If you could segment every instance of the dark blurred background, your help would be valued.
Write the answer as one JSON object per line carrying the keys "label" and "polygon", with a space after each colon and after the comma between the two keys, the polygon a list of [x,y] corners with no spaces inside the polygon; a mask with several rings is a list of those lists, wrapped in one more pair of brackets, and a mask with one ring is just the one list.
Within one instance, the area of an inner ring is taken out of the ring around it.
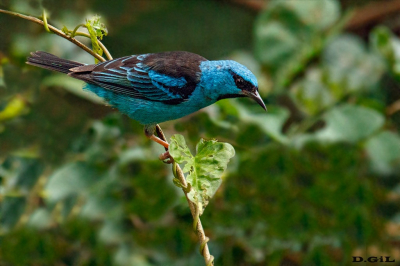
{"label": "dark blurred background", "polygon": [[[234,59],[249,67],[258,77],[261,94],[268,106],[268,114],[249,99],[227,99],[187,117],[161,124],[168,138],[177,133],[184,135],[192,151],[201,137],[218,139],[232,144],[237,152],[223,177],[223,183],[201,218],[217,265],[352,265],[352,256],[391,256],[395,263],[375,263],[374,265],[400,265],[400,87],[400,1],[303,0],[299,1],[215,0],[202,1],[44,0],[2,0],[0,8],[40,17],[43,7],[49,12],[49,22],[59,28],[72,28],[98,13],[110,32],[103,41],[115,58],[126,55],[174,50],[185,50],[200,54],[209,59]],[[81,90],[83,84],[66,76],[26,65],[25,61],[30,52],[40,50],[85,63],[94,63],[93,58],[74,45],[31,22],[0,13],[0,265],[194,265],[204,265],[192,227],[192,217],[181,190],[173,185],[170,167],[157,159],[163,149],[144,138],[142,126],[104,104],[96,97]]]}

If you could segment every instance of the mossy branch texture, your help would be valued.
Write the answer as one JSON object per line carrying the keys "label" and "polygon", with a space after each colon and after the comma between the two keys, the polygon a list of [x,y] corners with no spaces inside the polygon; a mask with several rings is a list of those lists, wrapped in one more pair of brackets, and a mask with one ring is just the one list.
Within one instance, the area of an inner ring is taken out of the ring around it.
{"label": "mossy branch texture", "polygon": [[[193,156],[186,144],[182,135],[174,135],[171,139],[171,144],[169,148],[170,153],[173,159],[172,168],[174,176],[174,184],[182,189],[187,200],[193,219],[193,228],[197,233],[200,245],[200,252],[204,259],[207,266],[214,265],[214,258],[210,253],[207,243],[209,239],[205,234],[200,218],[209,201],[219,187],[222,181],[221,176],[226,169],[229,161],[235,154],[233,147],[230,144],[218,142],[215,140],[200,140],[196,148],[197,154]],[[100,21],[100,17],[96,16],[91,19],[86,20],[86,23],[77,25],[72,31],[65,27],[61,31],[47,22],[47,16],[45,11],[43,11],[42,20],[35,17],[25,15],[18,13],[0,9],[0,13],[3,13],[22,18],[44,26],[45,30],[50,33],[54,33],[76,45],[94,57],[96,63],[107,61],[102,57],[103,51],[107,59],[111,60],[112,56],[104,45],[99,41],[108,33],[106,27]],[[83,36],[91,39],[92,45],[92,49],[75,39],[76,36]],[[161,127],[157,125],[156,130],[157,134],[162,140],[167,141]],[[86,28],[88,33],[77,31],[82,27]],[[183,171],[177,163],[183,163],[185,166]],[[186,179],[183,173],[188,173]]]}

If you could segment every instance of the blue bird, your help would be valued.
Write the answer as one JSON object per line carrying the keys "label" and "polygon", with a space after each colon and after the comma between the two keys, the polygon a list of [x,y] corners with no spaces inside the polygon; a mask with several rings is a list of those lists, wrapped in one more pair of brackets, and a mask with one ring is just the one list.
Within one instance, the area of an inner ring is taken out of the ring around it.
{"label": "blue bird", "polygon": [[156,124],[163,122],[180,118],[212,104],[221,99],[240,97],[249,97],[255,100],[260,106],[266,110],[265,105],[258,92],[258,84],[255,76],[244,66],[231,60],[210,61],[199,55],[189,52],[179,51],[134,55],[124,57],[92,65],[88,65],[60,58],[47,52],[36,51],[28,59],[27,64],[67,74],[72,77],[86,82],[84,89],[92,92],[105,99],[108,103],[133,119],[138,121],[145,126],[145,135],[150,139],[168,148],[168,144],[154,135]]}

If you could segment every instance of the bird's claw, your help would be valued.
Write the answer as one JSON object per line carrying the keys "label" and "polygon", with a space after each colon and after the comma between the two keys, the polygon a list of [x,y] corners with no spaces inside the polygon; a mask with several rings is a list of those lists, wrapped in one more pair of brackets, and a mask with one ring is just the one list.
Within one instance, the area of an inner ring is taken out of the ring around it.
{"label": "bird's claw", "polygon": [[164,163],[169,164],[173,163],[173,159],[170,154],[169,151],[165,151],[167,152],[161,154],[159,157],[159,159],[163,161]]}

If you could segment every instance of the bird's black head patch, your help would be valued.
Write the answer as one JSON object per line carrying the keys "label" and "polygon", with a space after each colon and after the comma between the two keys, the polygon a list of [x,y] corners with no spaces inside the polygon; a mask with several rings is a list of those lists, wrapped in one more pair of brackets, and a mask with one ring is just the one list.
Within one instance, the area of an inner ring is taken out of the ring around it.
{"label": "bird's black head patch", "polygon": [[257,91],[257,87],[255,86],[250,82],[245,80],[244,78],[237,74],[232,71],[230,71],[233,78],[236,86],[241,90],[247,91],[253,93],[254,93]]}

